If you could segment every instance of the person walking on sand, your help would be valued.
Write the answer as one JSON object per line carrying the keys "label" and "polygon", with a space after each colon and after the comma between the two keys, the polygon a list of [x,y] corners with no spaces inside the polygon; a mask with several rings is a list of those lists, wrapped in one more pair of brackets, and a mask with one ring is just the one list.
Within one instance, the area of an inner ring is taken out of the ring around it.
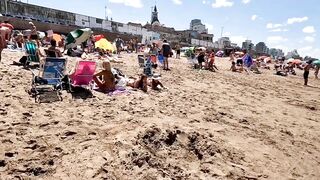
{"label": "person walking on sand", "polygon": [[163,69],[168,71],[170,70],[169,67],[168,63],[168,59],[171,53],[171,47],[167,41],[167,40],[162,41],[164,42],[162,46],[161,54],[163,55],[164,59],[164,67]]}
{"label": "person walking on sand", "polygon": [[176,46],[176,59],[180,59],[180,57],[181,51],[180,46],[178,43]]}
{"label": "person walking on sand", "polygon": [[307,86],[308,86],[308,81],[310,69],[312,68],[312,61],[308,61],[306,66],[304,68],[304,75],[303,73],[304,81],[304,85]]}
{"label": "person walking on sand", "polygon": [[231,62],[235,62],[235,55],[233,50],[230,54],[230,60]]}

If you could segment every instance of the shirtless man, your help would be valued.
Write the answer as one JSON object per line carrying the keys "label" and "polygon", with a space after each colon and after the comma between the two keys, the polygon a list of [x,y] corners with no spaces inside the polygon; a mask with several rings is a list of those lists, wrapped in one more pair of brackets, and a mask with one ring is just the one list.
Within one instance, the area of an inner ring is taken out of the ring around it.
{"label": "shirtless man", "polygon": [[312,68],[312,61],[308,61],[306,66],[304,68],[304,75],[303,73],[304,81],[304,85],[307,86],[308,86],[308,81],[310,69]]}
{"label": "shirtless man", "polygon": [[94,75],[93,78],[94,82],[96,83],[100,90],[104,92],[113,91],[115,90],[115,78],[111,70],[111,67],[110,62],[106,61],[102,63],[102,65],[104,69],[100,72]]}

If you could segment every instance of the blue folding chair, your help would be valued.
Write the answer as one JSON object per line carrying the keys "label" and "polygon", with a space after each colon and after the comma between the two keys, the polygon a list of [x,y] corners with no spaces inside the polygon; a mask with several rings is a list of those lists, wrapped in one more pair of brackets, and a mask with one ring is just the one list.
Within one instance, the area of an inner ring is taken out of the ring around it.
{"label": "blue folding chair", "polygon": [[26,65],[27,65],[31,62],[35,63],[39,63],[40,62],[39,55],[37,53],[37,47],[35,43],[33,42],[26,42],[25,45],[26,52],[27,56],[27,60],[25,64]]}
{"label": "blue folding chair", "polygon": [[34,77],[33,78],[32,85],[32,89],[34,93],[36,103],[37,102],[41,102],[41,100],[47,94],[56,94],[59,99],[62,100],[62,98],[60,95],[60,90],[62,90],[62,80],[64,77],[65,72],[66,68],[66,62],[67,62],[65,58],[46,58],[43,64],[40,65],[40,71],[38,76],[36,76],[33,72]]}

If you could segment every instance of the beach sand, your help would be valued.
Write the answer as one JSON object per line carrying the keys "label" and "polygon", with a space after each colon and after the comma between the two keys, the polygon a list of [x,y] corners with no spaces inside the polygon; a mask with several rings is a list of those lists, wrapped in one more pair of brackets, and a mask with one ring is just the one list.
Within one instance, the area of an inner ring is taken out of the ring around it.
{"label": "beach sand", "polygon": [[[242,74],[229,72],[230,62],[226,59],[217,59],[217,64],[220,69],[217,73],[190,69],[186,59],[170,59],[171,72],[162,72],[162,82],[168,89],[161,92],[150,91],[146,94],[140,91],[133,91],[129,94],[111,96],[93,91],[94,98],[83,99],[73,98],[70,94],[63,92],[63,102],[37,103],[26,92],[31,86],[32,72],[11,64],[13,60],[18,61],[22,53],[5,50],[0,65],[0,179],[162,179],[315,179],[320,179],[320,80],[316,80],[310,72],[310,87],[303,87],[302,71],[298,71],[298,76],[281,77],[273,75],[274,71],[262,70],[264,74]],[[124,64],[113,64],[113,66],[121,69],[126,75],[136,76],[143,71],[138,68],[137,54],[123,55]],[[68,58],[69,70],[74,66],[75,58]]]}

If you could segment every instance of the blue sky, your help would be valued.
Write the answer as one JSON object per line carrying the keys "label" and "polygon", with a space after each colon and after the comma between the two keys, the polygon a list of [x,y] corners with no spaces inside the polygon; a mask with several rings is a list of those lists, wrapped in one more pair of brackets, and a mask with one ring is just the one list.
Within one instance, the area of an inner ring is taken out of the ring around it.
{"label": "blue sky", "polygon": [[[201,19],[215,36],[215,40],[220,37],[221,31],[221,27],[224,27],[224,36],[230,36],[232,41],[239,44],[247,38],[253,41],[255,44],[261,41],[266,42],[269,47],[274,47],[283,49],[286,51],[297,49],[301,55],[310,55],[314,57],[320,58],[320,47],[318,33],[320,29],[319,16],[320,18],[320,6],[318,0],[218,0],[158,0],[157,5],[159,12],[159,19],[162,24],[179,29],[187,29],[191,20],[196,18]],[[108,16],[119,22],[136,22],[145,23],[150,20],[151,7],[155,4],[155,0],[57,0],[29,0],[29,3],[36,4],[69,11],[101,18],[105,18],[105,6],[107,5]]]}

